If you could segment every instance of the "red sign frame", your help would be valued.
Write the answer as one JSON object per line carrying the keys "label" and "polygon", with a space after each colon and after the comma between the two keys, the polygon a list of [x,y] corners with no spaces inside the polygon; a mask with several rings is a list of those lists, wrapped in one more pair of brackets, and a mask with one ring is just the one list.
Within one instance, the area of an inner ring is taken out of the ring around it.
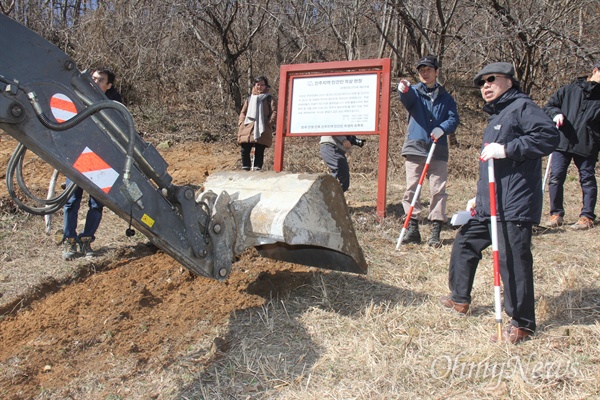
{"label": "red sign frame", "polygon": [[[385,218],[387,183],[387,167],[389,144],[389,129],[391,73],[391,58],[378,59],[288,65],[281,65],[280,70],[279,94],[274,163],[274,170],[278,172],[283,171],[284,143],[285,138],[289,136],[321,136],[325,134],[330,136],[343,135],[379,135],[378,180],[376,211],[378,218]],[[378,78],[379,90],[376,107],[377,122],[374,130],[362,132],[332,132],[298,133],[290,134],[293,80],[298,77],[344,76],[358,73],[376,73]]]}

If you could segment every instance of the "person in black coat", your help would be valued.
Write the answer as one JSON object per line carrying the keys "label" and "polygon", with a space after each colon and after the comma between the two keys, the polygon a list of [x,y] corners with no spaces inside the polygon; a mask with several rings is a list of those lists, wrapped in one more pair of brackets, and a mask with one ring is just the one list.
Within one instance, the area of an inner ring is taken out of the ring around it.
{"label": "person in black coat", "polygon": [[511,320],[501,337],[493,336],[492,341],[504,340],[514,344],[528,338],[536,329],[533,276],[533,257],[531,251],[532,226],[539,224],[542,213],[542,157],[549,155],[558,146],[559,136],[558,131],[550,118],[525,94],[521,91],[515,78],[512,64],[501,62],[487,65],[475,77],[474,84],[480,87],[482,97],[487,102],[482,109],[489,114],[488,124],[484,132],[474,217],[461,227],[454,240],[449,267],[449,286],[451,294],[438,299],[444,307],[467,315],[471,302],[471,294],[476,270],[481,259],[483,250],[492,245],[488,160],[493,158],[496,187],[498,252],[500,261],[500,272],[504,288],[504,307]]}
{"label": "person in black coat", "polygon": [[551,157],[551,172],[549,181],[550,215],[549,226],[556,227],[563,225],[565,212],[563,202],[563,188],[569,166],[572,160],[578,169],[583,203],[579,216],[579,220],[570,227],[575,230],[584,230],[593,227],[595,218],[595,207],[598,193],[595,171],[596,164],[600,147],[600,61],[593,65],[592,76],[578,78],[572,83],[564,86],[557,90],[544,107],[547,114],[553,119],[560,131],[560,142],[556,150]]}

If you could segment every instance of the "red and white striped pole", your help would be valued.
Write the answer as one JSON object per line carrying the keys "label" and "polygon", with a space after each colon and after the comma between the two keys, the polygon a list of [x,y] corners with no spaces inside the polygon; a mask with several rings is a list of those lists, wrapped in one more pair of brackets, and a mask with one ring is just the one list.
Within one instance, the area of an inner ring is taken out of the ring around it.
{"label": "red and white striped pole", "polygon": [[422,173],[420,178],[416,189],[408,212],[405,219],[404,224],[399,236],[396,247],[396,251],[400,249],[401,243],[404,236],[414,209],[414,207],[419,196],[422,186],[422,184],[426,176],[437,142],[437,138],[433,142],[430,150]]}
{"label": "red and white striped pole", "polygon": [[502,318],[500,278],[500,263],[498,247],[497,213],[495,176],[494,171],[494,159],[488,159],[488,166],[489,187],[490,203],[491,235],[492,240],[493,260],[494,286],[495,314],[495,318],[497,323],[498,335],[498,340],[500,341],[502,337]]}

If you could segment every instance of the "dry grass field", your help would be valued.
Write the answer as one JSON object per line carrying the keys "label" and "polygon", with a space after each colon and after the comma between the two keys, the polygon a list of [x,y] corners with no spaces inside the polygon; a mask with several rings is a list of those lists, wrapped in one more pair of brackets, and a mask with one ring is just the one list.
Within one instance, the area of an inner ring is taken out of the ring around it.
{"label": "dry grass field", "polygon": [[[224,283],[192,276],[168,256],[147,246],[145,237],[125,238],[126,223],[107,210],[95,243],[102,255],[95,259],[64,262],[54,236],[44,234],[44,219],[21,213],[9,202],[5,185],[0,186],[0,388],[2,399],[427,399],[600,399],[600,227],[577,233],[567,228],[537,230],[534,240],[536,307],[539,329],[533,339],[518,345],[494,344],[488,338],[495,332],[491,251],[485,255],[476,276],[472,314],[466,318],[440,308],[436,298],[447,293],[447,268],[455,230],[442,231],[443,247],[437,250],[424,245],[406,245],[394,250],[402,219],[400,201],[404,185],[403,163],[398,151],[402,138],[395,133],[390,151],[387,217],[380,222],[375,216],[377,143],[373,138],[350,155],[352,182],[345,198],[370,268],[366,277],[262,259],[250,249],[235,263],[231,277]],[[213,170],[238,168],[238,149],[234,144],[185,142],[160,151],[169,163],[175,183],[201,183]],[[479,140],[475,123],[462,122],[459,140],[462,147],[451,149],[448,214],[464,209],[466,201],[474,196]],[[289,141],[286,170],[324,171],[315,139]],[[568,224],[577,221],[580,199],[576,170],[572,170],[566,188]],[[0,172],[4,169],[15,142],[0,132]],[[32,186],[47,187],[34,157],[29,164],[36,171]],[[55,215],[52,230],[61,229],[62,214]],[[429,226],[421,226],[422,235],[429,235]],[[420,198],[429,198],[426,184]]]}

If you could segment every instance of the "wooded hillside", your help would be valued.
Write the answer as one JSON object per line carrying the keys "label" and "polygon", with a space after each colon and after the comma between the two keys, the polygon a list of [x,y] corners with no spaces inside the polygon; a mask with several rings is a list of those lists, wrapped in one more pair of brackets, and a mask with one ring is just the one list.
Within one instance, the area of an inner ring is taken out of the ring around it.
{"label": "wooded hillside", "polygon": [[483,64],[500,60],[514,63],[522,88],[536,100],[543,101],[558,87],[578,76],[589,74],[592,64],[600,58],[600,3],[596,0],[382,0],[248,0],[236,1],[214,0],[166,1],[86,0],[0,0],[0,11],[29,27],[57,45],[78,61],[80,70],[104,64],[116,72],[118,86],[142,130],[168,130],[175,134],[193,126],[205,141],[218,139],[222,131],[231,132],[253,76],[266,74],[276,92],[280,65],[390,57],[393,62],[393,82],[400,76],[415,77],[415,63],[424,54],[437,54],[442,67],[441,81],[452,91],[471,88],[471,78]]}

